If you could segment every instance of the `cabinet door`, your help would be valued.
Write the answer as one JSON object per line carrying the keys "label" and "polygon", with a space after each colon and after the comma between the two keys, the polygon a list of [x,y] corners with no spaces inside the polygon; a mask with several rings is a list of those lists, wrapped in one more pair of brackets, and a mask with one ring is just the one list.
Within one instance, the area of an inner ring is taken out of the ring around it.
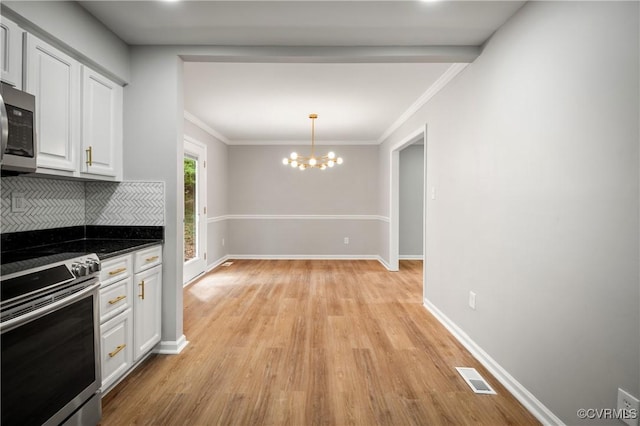
{"label": "cabinet door", "polygon": [[133,358],[132,317],[131,309],[129,309],[105,323],[100,327],[101,343],[101,363],[102,387],[103,393],[114,383],[132,366]]}
{"label": "cabinet door", "polygon": [[82,82],[82,142],[83,158],[79,169],[84,173],[121,178],[122,158],[122,136],[123,88],[105,77],[85,66],[82,70]]}
{"label": "cabinet door", "polygon": [[2,80],[20,90],[22,90],[22,41],[24,31],[13,22],[4,17],[0,17],[0,74]]}
{"label": "cabinet door", "polygon": [[31,35],[27,33],[26,74],[26,91],[34,95],[36,99],[36,125],[38,152],[38,167],[72,172],[77,169],[77,163],[76,152],[79,146],[79,108],[80,104],[79,93],[80,63],[61,51]]}
{"label": "cabinet door", "polygon": [[162,289],[162,272],[161,265],[135,275],[134,284],[135,301],[134,302],[134,358],[136,361],[153,348],[161,340],[161,311]]}

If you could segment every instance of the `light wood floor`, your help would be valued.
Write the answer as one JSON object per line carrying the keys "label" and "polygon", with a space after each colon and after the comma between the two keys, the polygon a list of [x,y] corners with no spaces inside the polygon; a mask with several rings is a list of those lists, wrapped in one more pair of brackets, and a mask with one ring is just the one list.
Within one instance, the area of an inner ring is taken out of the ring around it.
{"label": "light wood floor", "polygon": [[[225,424],[250,425],[478,425],[539,424],[439,323],[422,305],[422,261],[402,261],[400,272],[389,273],[376,261],[276,261],[238,260],[228,267],[219,267],[184,290],[184,331],[190,343],[179,356],[153,355],[103,399],[103,425],[145,424],[162,425],[202,425]],[[475,395],[455,370],[456,366],[475,367],[493,386],[499,395]]]}

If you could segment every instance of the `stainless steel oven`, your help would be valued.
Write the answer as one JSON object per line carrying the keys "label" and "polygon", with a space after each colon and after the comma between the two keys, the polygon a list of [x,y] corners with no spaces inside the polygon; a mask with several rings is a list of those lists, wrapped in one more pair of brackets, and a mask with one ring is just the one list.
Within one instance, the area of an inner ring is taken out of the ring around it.
{"label": "stainless steel oven", "polygon": [[35,172],[37,165],[37,152],[35,124],[35,97],[29,93],[18,90],[2,82],[0,88],[0,161],[2,174],[11,174]]}
{"label": "stainless steel oven", "polygon": [[98,273],[100,264],[95,255],[85,255],[44,265],[3,276],[0,282],[1,415],[2,426],[19,425],[95,425],[99,423],[101,414],[100,391],[101,379],[99,325]]}

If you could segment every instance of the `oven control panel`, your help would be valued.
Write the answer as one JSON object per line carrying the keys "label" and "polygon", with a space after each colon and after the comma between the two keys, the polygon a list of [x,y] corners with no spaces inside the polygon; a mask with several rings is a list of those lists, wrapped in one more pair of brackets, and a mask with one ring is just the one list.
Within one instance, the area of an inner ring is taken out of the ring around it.
{"label": "oven control panel", "polygon": [[81,261],[75,262],[71,264],[71,269],[73,273],[76,277],[82,277],[93,274],[101,270],[101,265],[99,260],[91,258],[86,259]]}

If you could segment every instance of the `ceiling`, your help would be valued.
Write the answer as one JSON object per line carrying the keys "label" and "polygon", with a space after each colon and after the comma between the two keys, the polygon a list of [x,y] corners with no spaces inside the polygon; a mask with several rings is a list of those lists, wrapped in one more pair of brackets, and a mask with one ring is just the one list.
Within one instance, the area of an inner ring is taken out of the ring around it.
{"label": "ceiling", "polygon": [[[369,1],[247,1],[81,1],[81,5],[129,45],[186,45],[251,48],[254,53],[276,48],[279,55],[250,58],[219,57],[199,58],[197,62],[185,62],[184,77],[185,110],[229,144],[292,143],[308,143],[310,136],[309,113],[317,113],[316,136],[318,144],[378,143],[398,121],[409,114],[423,96],[450,67],[452,62],[463,62],[469,59],[456,60],[456,49],[480,46],[523,5],[522,1]],[[361,56],[362,49],[375,49],[375,58]]]}

